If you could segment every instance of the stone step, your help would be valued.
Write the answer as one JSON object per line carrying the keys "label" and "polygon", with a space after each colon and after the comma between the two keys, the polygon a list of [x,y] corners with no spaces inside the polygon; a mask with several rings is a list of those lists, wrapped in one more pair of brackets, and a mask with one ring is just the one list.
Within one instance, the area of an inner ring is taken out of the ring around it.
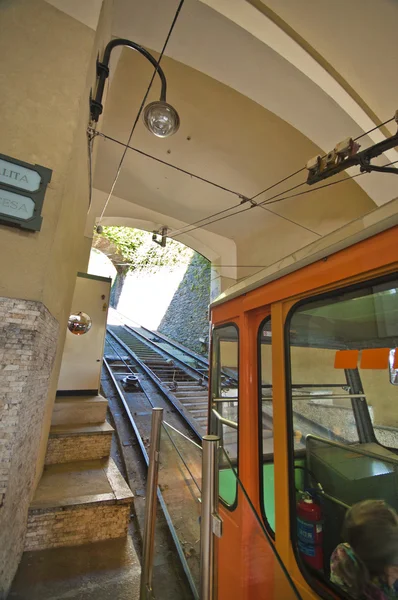
{"label": "stone step", "polygon": [[68,546],[75,546],[112,538],[124,537],[127,533],[130,514],[130,506],[134,496],[111,458],[93,461],[83,461],[46,466],[29,509],[25,551]]}
{"label": "stone step", "polygon": [[65,425],[75,426],[75,424],[84,425],[103,423],[105,421],[108,402],[103,396],[57,396],[54,406],[51,424],[52,426]]}
{"label": "stone step", "polygon": [[190,412],[192,412],[196,410],[200,410],[204,412],[208,413],[208,407],[207,403],[190,403],[182,402],[183,406]]}
{"label": "stone step", "polygon": [[50,432],[45,460],[45,465],[65,463],[84,460],[94,460],[106,458],[110,455],[112,436],[114,429],[106,422],[95,425],[57,425],[51,427]]}

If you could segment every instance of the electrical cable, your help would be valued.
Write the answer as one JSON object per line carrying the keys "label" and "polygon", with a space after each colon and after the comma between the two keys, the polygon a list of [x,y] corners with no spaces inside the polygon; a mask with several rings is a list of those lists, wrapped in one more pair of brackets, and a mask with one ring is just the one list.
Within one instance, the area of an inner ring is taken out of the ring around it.
{"label": "electrical cable", "polygon": [[353,139],[353,141],[356,141],[361,138],[366,136],[376,130],[391,122],[395,120],[395,117],[392,117],[379,125],[364,133],[360,135]]}
{"label": "electrical cable", "polygon": [[319,237],[323,236],[310,228],[304,225],[300,224],[285,216],[275,212],[269,209],[265,206],[261,204],[257,204],[257,206],[265,211],[278,217],[286,221],[298,226],[315,235]]}
{"label": "electrical cable", "polygon": [[264,193],[265,193],[273,188],[305,170],[307,170],[305,166],[300,169],[287,176],[276,183],[266,188],[250,198],[250,200],[253,200]]}
{"label": "electrical cable", "polygon": [[[218,216],[218,214],[221,214],[238,207],[239,205],[236,205],[229,208],[209,216],[185,226],[178,230],[170,232],[167,237],[173,238],[177,235],[179,235],[193,231],[189,228],[198,223],[212,219],[213,216]],[[272,199],[280,195],[293,190],[306,184],[306,182],[301,182],[303,183],[298,184],[271,197]],[[304,170],[305,167],[301,169],[286,177],[282,180],[272,185],[268,189],[272,188],[296,174]],[[255,202],[253,198],[250,198],[245,201],[249,201],[251,205],[247,209],[247,210],[255,207],[260,205],[259,203]],[[245,210],[237,211],[233,214],[225,216],[224,218],[238,214],[245,211]],[[212,220],[207,223],[204,223],[204,225],[208,225],[223,219],[215,219],[217,220]],[[242,204],[245,202],[241,202],[240,205]],[[264,193],[264,191],[258,194]],[[199,227],[195,227],[196,230]]]}
{"label": "electrical cable", "polygon": [[120,175],[123,163],[131,140],[145,104],[160,64],[172,33],[185,0],[180,0],[179,4],[176,11],[165,41],[151,79],[146,92],[142,101],[129,136],[128,141],[121,157],[116,174],[106,201],[105,203],[98,222],[101,223],[102,219],[111,197],[112,197],[116,184]]}
{"label": "electrical cable", "polygon": [[[184,173],[192,178],[197,179],[203,182],[222,190],[235,195],[244,200],[248,200],[244,195],[238,192],[221,185],[184,169],[157,157],[154,156],[139,149],[124,143],[108,135],[101,132],[96,132],[95,135],[111,141],[137,153],[153,160],[178,171]],[[240,203],[236,205],[238,207]]]}
{"label": "electrical cable", "polygon": [[[170,232],[166,237],[173,239],[177,236],[188,233],[197,229],[236,215],[258,206],[262,207],[268,203],[272,204],[274,199],[307,184],[305,181],[280,192],[260,203],[254,201],[256,198],[298,174],[306,170],[305,166],[295,171],[277,182],[266,188],[250,198],[238,192],[225,187],[183,169],[129,145],[132,134],[130,136],[128,143],[125,144],[110,136],[96,131],[96,135],[98,135],[125,147],[122,160],[129,149],[181,172],[225,191],[233,194],[241,198],[241,202],[186,225],[176,230]],[[300,193],[281,198],[275,202],[302,195],[332,185],[355,178],[365,173],[357,175],[334,182]],[[379,125],[357,137],[354,141],[359,139],[365,136],[395,119],[394,116]],[[281,215],[271,212],[280,217],[307,230],[316,235],[320,234]],[[224,214],[248,202],[252,203],[249,207],[236,211],[229,215]],[[100,220],[102,219],[106,206],[109,201],[109,196],[101,215]],[[216,219],[212,218],[220,215],[226,215]],[[143,108],[142,104],[138,117]],[[114,188],[113,184],[110,196]],[[134,128],[138,119],[137,118],[135,123]],[[156,69],[152,80],[156,73]]]}
{"label": "electrical cable", "polygon": [[[367,174],[367,172],[362,172],[355,175],[351,176],[347,178],[343,178],[337,181],[331,182],[327,184],[301,192],[273,200],[272,198],[263,202],[257,205],[262,207],[262,206],[279,202],[290,198],[299,196],[303,195],[331,186],[351,180]],[[390,162],[382,166],[386,167],[398,163],[398,159],[397,161]]]}
{"label": "electrical cable", "polygon": [[[286,177],[265,189],[248,199],[252,202],[259,196],[294,176],[306,170],[306,165],[300,169],[287,176]],[[268,202],[270,200],[272,200],[280,195],[285,194],[306,184],[306,181],[301,183],[275,195],[265,201],[261,203],[256,203],[251,206],[252,208],[256,205],[261,206]],[[198,222],[194,222],[174,232],[172,231],[167,237],[173,237],[182,233],[188,233],[194,230],[189,228],[194,225]],[[375,130],[396,119],[393,117],[384,122],[368,131],[357,137],[354,141],[363,137]],[[237,211],[230,216],[234,216],[234,214],[239,214],[244,211]],[[211,215],[206,218],[210,220],[213,215]],[[214,221],[211,221],[205,225],[210,225]],[[313,192],[314,191],[321,188],[314,188]],[[216,219],[215,222],[216,222],[222,219]],[[311,230],[309,230],[313,233],[317,233]],[[206,221],[205,217],[202,221]],[[213,216],[217,216],[216,214]]]}
{"label": "electrical cable", "polygon": [[[229,215],[208,222],[207,225],[217,222],[229,217],[234,216],[252,208],[261,207],[265,205],[277,203],[294,197],[301,196],[341,183],[351,181],[351,180],[367,174],[365,171],[356,175],[344,178],[337,181],[326,184],[301,192],[280,198],[276,197],[303,185],[305,182],[299,184],[266,200],[261,203],[256,203],[247,208]],[[183,234],[189,233],[199,228],[200,227],[192,227],[192,228],[184,231]],[[398,163],[398,161],[393,161],[383,166],[387,166]],[[174,235],[167,236],[174,240]],[[279,216],[278,213],[273,213]],[[297,222],[296,224],[301,227]]]}

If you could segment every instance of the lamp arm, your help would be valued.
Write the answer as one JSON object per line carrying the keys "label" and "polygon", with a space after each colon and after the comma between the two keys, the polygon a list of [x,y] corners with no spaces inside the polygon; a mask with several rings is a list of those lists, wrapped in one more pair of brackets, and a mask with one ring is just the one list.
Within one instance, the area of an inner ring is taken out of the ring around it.
{"label": "lamp arm", "polygon": [[167,86],[165,74],[153,55],[140,45],[127,39],[118,38],[110,41],[105,48],[102,62],[97,62],[97,70],[98,82],[95,97],[90,99],[90,110],[92,119],[97,122],[103,110],[102,101],[106,79],[109,77],[109,63],[112,50],[116,47],[121,46],[125,46],[137,51],[150,61],[155,68],[161,80],[161,88],[160,101],[166,101],[166,92]]}

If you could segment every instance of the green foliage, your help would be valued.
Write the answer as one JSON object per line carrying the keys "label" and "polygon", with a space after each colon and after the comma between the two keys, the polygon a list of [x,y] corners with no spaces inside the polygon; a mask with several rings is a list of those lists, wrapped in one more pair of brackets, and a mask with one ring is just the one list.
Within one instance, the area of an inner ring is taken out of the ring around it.
{"label": "green foliage", "polygon": [[190,261],[193,255],[193,251],[177,241],[171,240],[167,240],[166,246],[163,248],[152,240],[152,234],[148,232],[127,227],[105,226],[100,237],[105,237],[116,247],[121,258],[120,263],[126,265],[126,270],[133,271],[139,271],[154,272],[163,267],[171,267],[179,265],[187,265]]}

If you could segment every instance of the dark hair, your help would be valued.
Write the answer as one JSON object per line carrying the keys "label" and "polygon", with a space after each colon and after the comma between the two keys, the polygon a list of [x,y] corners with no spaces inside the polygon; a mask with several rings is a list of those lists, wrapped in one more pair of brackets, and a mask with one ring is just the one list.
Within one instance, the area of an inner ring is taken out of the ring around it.
{"label": "dark hair", "polygon": [[352,587],[357,593],[361,594],[372,577],[384,576],[386,568],[393,565],[398,565],[398,518],[396,512],[383,501],[379,500],[366,500],[352,506],[346,514],[343,530],[343,538],[351,547],[358,559],[358,563],[355,574],[353,572]]}

